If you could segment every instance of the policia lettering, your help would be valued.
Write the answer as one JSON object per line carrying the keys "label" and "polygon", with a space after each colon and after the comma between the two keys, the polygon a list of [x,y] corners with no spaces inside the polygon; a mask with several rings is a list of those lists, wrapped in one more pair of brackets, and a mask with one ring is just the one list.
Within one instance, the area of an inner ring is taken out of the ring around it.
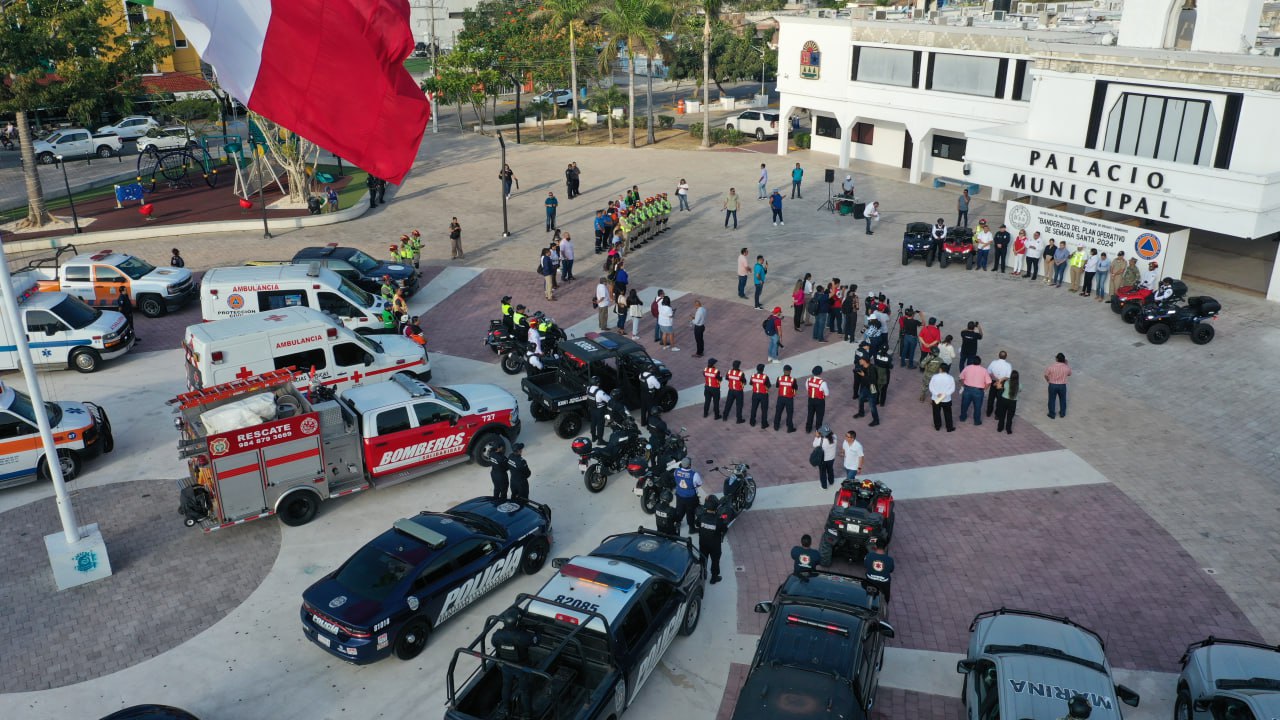
{"label": "policia lettering", "polygon": [[466,607],[484,594],[511,578],[519,567],[524,547],[516,547],[506,555],[449,592],[435,621],[436,626]]}
{"label": "policia lettering", "polygon": [[1031,149],[1028,163],[1029,167],[1105,180],[1111,183],[1125,184],[1138,188],[1139,192],[1124,192],[1098,188],[1063,180],[1050,179],[1027,173],[1013,172],[1009,184],[1010,189],[1028,191],[1034,194],[1152,218],[1169,219],[1169,200],[1149,197],[1141,192],[1163,190],[1165,179],[1161,172],[1141,170],[1138,166],[1118,163],[1104,163],[1067,156],[1061,162],[1056,154]]}

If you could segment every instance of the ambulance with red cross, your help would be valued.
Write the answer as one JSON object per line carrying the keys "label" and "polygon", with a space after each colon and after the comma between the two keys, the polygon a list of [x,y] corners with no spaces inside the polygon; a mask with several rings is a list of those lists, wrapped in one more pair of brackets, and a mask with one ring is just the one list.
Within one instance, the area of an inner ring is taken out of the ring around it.
{"label": "ambulance with red cross", "polygon": [[510,393],[495,385],[434,386],[405,374],[392,374],[390,381],[348,390],[337,396],[315,402],[295,387],[293,370],[285,368],[186,393],[169,402],[176,406],[180,456],[188,461],[190,475],[180,483],[180,508],[188,526],[201,525],[206,532],[277,514],[286,525],[295,526],[311,521],[322,501],[376,487],[391,485],[469,460],[487,468],[493,447],[510,447],[521,427],[517,400]]}
{"label": "ambulance with red cross", "polygon": [[346,327],[335,317],[310,307],[287,307],[189,326],[184,337],[188,389],[196,390],[235,380],[242,380],[268,371],[291,367],[296,371],[294,381],[300,391],[307,392],[314,383],[338,392],[361,385],[383,382],[394,375],[406,373],[424,380],[431,379],[429,358],[423,347],[409,339],[398,335],[364,336]]}

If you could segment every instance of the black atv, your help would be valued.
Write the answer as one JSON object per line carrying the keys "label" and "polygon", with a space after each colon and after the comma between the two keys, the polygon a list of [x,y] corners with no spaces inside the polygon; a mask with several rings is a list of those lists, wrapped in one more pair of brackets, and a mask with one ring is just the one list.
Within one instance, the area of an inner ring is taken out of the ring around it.
{"label": "black atv", "polygon": [[1212,341],[1215,335],[1215,328],[1211,322],[1221,310],[1221,304],[1209,296],[1196,296],[1188,299],[1186,305],[1167,304],[1158,306],[1148,306],[1139,322],[1146,325],[1146,336],[1150,343],[1159,345],[1165,343],[1172,334],[1188,334],[1196,345],[1205,345]]}
{"label": "black atv", "polygon": [[903,237],[901,264],[908,265],[911,258],[923,259],[926,263],[926,267],[931,267],[937,257],[938,247],[932,235],[933,226],[927,223],[915,222],[907,224]]}
{"label": "black atv", "polygon": [[1168,284],[1172,292],[1171,296],[1161,303],[1155,302],[1151,299],[1156,292],[1143,289],[1138,290],[1135,295],[1136,299],[1131,299],[1123,302],[1119,311],[1122,321],[1133,324],[1138,332],[1143,333],[1147,332],[1147,327],[1143,321],[1143,317],[1149,309],[1157,309],[1163,305],[1173,305],[1187,296],[1188,288],[1185,282],[1171,278],[1167,278],[1159,284]]}

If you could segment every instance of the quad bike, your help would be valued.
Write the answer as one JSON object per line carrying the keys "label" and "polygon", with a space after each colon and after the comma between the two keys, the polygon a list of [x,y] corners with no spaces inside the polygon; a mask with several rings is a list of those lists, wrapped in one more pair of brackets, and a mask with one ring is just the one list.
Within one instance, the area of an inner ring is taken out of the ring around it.
{"label": "quad bike", "polygon": [[946,268],[951,262],[964,263],[966,268],[972,270],[976,261],[976,255],[973,242],[973,230],[966,227],[953,227],[948,229],[947,234],[936,254],[940,268]]}
{"label": "quad bike", "polygon": [[[1126,323],[1133,324],[1143,312],[1143,308],[1150,303],[1155,291],[1144,286],[1138,285],[1119,287],[1111,299],[1111,307],[1113,311],[1121,315],[1121,319]],[[1173,293],[1169,301],[1176,301],[1185,297],[1188,289],[1185,283],[1179,280],[1170,279]]]}
{"label": "quad bike", "polygon": [[878,548],[886,549],[892,539],[894,522],[892,489],[877,481],[865,480],[843,480],[828,517],[819,549],[822,564],[829,566],[836,555],[844,556],[851,562],[859,562],[866,556],[872,537]]}
{"label": "quad bike", "polygon": [[1172,334],[1188,334],[1196,345],[1205,345],[1212,341],[1215,335],[1215,329],[1211,321],[1216,318],[1221,309],[1220,303],[1211,297],[1203,296],[1190,297],[1185,305],[1175,305],[1147,306],[1142,317],[1134,324],[1143,323],[1146,327],[1145,333],[1150,343],[1159,345],[1165,343]]}
{"label": "quad bike", "polygon": [[933,226],[927,223],[915,222],[908,224],[904,232],[902,248],[902,265],[907,265],[912,258],[924,259],[927,267],[931,267],[938,254],[938,247],[932,235]]}

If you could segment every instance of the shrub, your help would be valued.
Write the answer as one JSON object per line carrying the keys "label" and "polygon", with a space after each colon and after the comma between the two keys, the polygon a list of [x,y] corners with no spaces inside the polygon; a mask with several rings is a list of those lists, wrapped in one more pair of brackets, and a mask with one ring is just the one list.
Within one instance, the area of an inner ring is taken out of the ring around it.
{"label": "shrub", "polygon": [[585,130],[590,129],[591,124],[581,117],[577,117],[573,118],[570,118],[568,126],[569,130],[572,131],[580,129]]}
{"label": "shrub", "polygon": [[736,146],[746,142],[747,138],[741,132],[736,129],[729,129],[721,127],[717,127],[712,129],[710,134],[712,142],[716,144],[724,144]]}
{"label": "shrub", "polygon": [[701,138],[703,134],[704,124],[701,122],[694,122],[689,125],[689,131],[690,135],[697,138]]}
{"label": "shrub", "polygon": [[808,133],[798,133],[794,138],[796,147],[803,149],[809,149],[811,146],[811,135]]}
{"label": "shrub", "polygon": [[515,123],[523,122],[524,118],[533,116],[525,113],[524,109],[521,109],[518,120],[515,109],[499,114],[494,117],[493,124],[498,125],[517,124]]}
{"label": "shrub", "polygon": [[662,115],[657,116],[659,128],[666,129],[673,127],[675,120],[675,116]]}
{"label": "shrub", "polygon": [[647,121],[647,116],[637,116],[633,119],[635,120],[634,124],[635,128],[640,129],[647,129],[648,124]]}

